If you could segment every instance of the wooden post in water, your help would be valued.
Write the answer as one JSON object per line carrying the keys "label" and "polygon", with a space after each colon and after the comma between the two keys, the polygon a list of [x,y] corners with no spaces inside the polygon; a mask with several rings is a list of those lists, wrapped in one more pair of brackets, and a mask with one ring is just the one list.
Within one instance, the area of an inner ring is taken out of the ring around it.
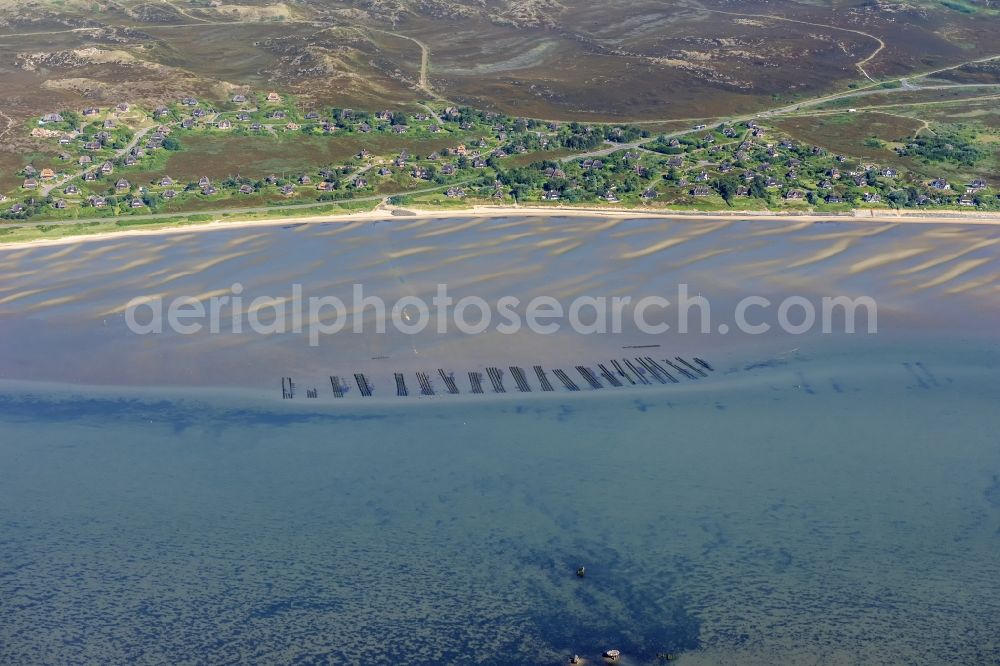
{"label": "wooden post in water", "polygon": [[531,388],[527,381],[524,371],[522,368],[515,366],[510,366],[509,369],[517,387],[520,392],[531,392]]}
{"label": "wooden post in water", "polygon": [[421,388],[421,394],[425,396],[430,396],[435,394],[434,390],[427,373],[423,372],[417,372],[416,375],[418,379],[418,382]]}
{"label": "wooden post in water", "polygon": [[547,392],[554,391],[554,389],[545,372],[541,365],[535,365],[533,367],[540,384],[542,390]]}
{"label": "wooden post in water", "polygon": [[563,384],[569,391],[580,391],[579,386],[574,383],[566,374],[563,370],[559,369],[554,369],[553,372],[556,376]]}
{"label": "wooden post in water", "polygon": [[397,396],[402,396],[404,397],[408,395],[408,392],[405,383],[405,379],[403,374],[398,372],[394,374],[397,391]]}
{"label": "wooden post in water", "polygon": [[495,367],[487,367],[487,373],[493,386],[495,393],[505,393],[506,391],[502,382],[502,370]]}
{"label": "wooden post in water", "polygon": [[621,387],[622,384],[607,367],[603,364],[597,364],[600,370],[602,375],[609,384],[614,387]]}
{"label": "wooden post in water", "polygon": [[482,373],[473,371],[468,373],[469,375],[470,385],[472,393],[477,394],[483,394],[482,381]]}
{"label": "wooden post in water", "polygon": [[621,377],[625,378],[631,385],[635,385],[636,383],[628,373],[624,369],[618,361],[614,359],[611,361],[614,367]]}
{"label": "wooden post in water", "polygon": [[652,365],[648,363],[645,359],[636,356],[635,361],[650,373],[649,374],[661,384],[665,384],[666,382],[665,378],[660,375]]}
{"label": "wooden post in water", "polygon": [[694,361],[704,368],[711,372],[714,371],[713,367],[705,361],[698,357],[694,357]]}
{"label": "wooden post in water", "polygon": [[373,390],[367,379],[363,373],[355,373],[354,376],[360,392],[363,397],[371,397],[373,393]]}
{"label": "wooden post in water", "polygon": [[455,381],[453,374],[447,373],[442,369],[438,369],[439,374],[445,384],[447,389],[450,394],[458,394],[459,390]]}
{"label": "wooden post in water", "polygon": [[665,363],[666,363],[682,375],[690,379],[697,379],[694,375],[686,369],[679,366],[668,359],[663,359]]}
{"label": "wooden post in water", "polygon": [[594,389],[602,389],[603,386],[591,370],[585,366],[575,366],[575,368],[588,384]]}
{"label": "wooden post in water", "polygon": [[697,367],[696,367],[681,357],[677,356],[676,360],[688,368],[692,370],[697,373],[703,377],[707,377],[707,375],[704,371]]}
{"label": "wooden post in water", "polygon": [[638,369],[627,359],[622,359],[624,362],[640,382],[646,385],[650,384],[649,380],[643,375],[646,374],[642,372]]}
{"label": "wooden post in water", "polygon": [[653,366],[663,375],[673,383],[679,383],[679,380],[677,379],[651,357],[645,357],[647,362]]}

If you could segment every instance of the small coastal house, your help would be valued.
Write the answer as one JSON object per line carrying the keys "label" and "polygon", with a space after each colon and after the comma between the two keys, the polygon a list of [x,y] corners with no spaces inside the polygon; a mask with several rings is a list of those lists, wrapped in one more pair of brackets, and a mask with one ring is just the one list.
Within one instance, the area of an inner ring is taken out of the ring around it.
{"label": "small coastal house", "polygon": [[709,196],[714,192],[711,188],[704,186],[699,186],[694,188],[690,191],[691,195],[697,197],[705,197]]}
{"label": "small coastal house", "polygon": [[281,103],[281,97],[277,92],[272,91],[267,94],[266,101],[269,103]]}
{"label": "small coastal house", "polygon": [[124,178],[120,178],[115,184],[115,189],[119,191],[124,191],[130,189],[131,186],[129,181]]}

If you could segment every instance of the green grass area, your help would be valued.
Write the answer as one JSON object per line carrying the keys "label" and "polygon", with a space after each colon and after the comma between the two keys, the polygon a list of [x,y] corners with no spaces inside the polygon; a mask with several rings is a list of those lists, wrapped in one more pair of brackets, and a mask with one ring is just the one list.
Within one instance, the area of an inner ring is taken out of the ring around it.
{"label": "green grass area", "polygon": [[[0,243],[8,243],[91,235],[134,229],[156,230],[203,224],[215,221],[230,221],[237,222],[272,219],[276,216],[271,210],[262,212],[182,215],[151,219],[133,218],[117,218],[104,221],[92,221],[75,224],[48,224],[25,227],[18,227],[13,224],[0,222]],[[343,214],[372,210],[378,202],[340,202],[323,204],[306,208],[283,210],[279,213],[281,218],[310,217]]]}

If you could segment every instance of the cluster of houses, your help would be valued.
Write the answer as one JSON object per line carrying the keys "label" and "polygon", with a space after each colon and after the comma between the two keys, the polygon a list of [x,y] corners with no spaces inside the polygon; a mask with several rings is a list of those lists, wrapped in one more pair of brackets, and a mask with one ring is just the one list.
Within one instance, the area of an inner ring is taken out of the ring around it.
{"label": "cluster of houses", "polygon": [[[867,204],[882,204],[886,192],[902,186],[897,168],[881,167],[874,164],[858,164],[853,169],[845,168],[846,157],[840,155],[833,157],[834,165],[817,177],[815,165],[829,162],[825,150],[816,146],[798,146],[787,138],[775,144],[754,141],[764,135],[764,130],[751,121],[745,124],[746,130],[743,141],[732,142],[726,146],[715,145],[707,134],[693,156],[704,151],[706,159],[697,159],[697,171],[687,173],[676,181],[683,187],[692,173],[695,185],[686,191],[693,197],[710,197],[720,194],[708,183],[716,177],[712,173],[722,176],[739,169],[742,182],[731,194],[737,197],[750,197],[755,184],[761,185],[765,191],[776,191],[785,202],[798,202],[810,198],[830,204],[844,203],[846,199],[839,182],[846,182],[861,190],[860,200]],[[975,205],[973,195],[986,189],[986,182],[976,178],[968,184],[966,194],[959,198],[958,203],[966,206]],[[679,169],[690,163],[692,154],[671,156],[665,163],[669,169]],[[943,191],[952,188],[946,179],[937,178],[923,183],[928,192]],[[921,193],[913,203],[920,205],[937,202],[930,196]],[[720,130],[725,137],[736,138],[740,134],[729,125]],[[683,143],[675,138],[666,145],[671,149],[682,149]],[[712,156],[719,156],[722,160],[715,162]]]}
{"label": "cluster of houses", "polygon": [[[694,137],[672,138],[602,157],[579,158],[569,179],[565,167],[540,166],[545,183],[540,196],[549,202],[568,197],[568,189],[583,189],[609,203],[618,203],[624,193],[637,193],[642,202],[658,198],[668,187],[697,199],[722,195],[719,178],[727,178],[726,196],[749,197],[768,192],[786,202],[845,203],[847,190],[853,200],[876,206],[902,182],[896,168],[854,162],[842,156],[828,156],[821,147],[797,145],[788,139],[767,143],[765,129],[750,120],[740,126],[727,124],[711,130],[700,125]],[[241,108],[221,113],[203,107],[195,97],[184,97],[175,108],[183,109],[183,117],[167,107],[157,107],[152,115],[162,123],[136,136],[118,133],[120,117],[131,110],[126,102],[106,111],[93,107],[82,110],[91,127],[66,128],[65,118],[59,113],[44,114],[32,132],[38,137],[58,139],[61,147],[76,147],[78,172],[60,175],[52,168],[24,167],[22,188],[46,193],[61,185],[63,197],[78,197],[96,208],[107,206],[111,197],[133,208],[148,206],[153,196],[172,201],[186,191],[208,197],[221,193],[208,177],[179,186],[168,176],[137,187],[114,171],[136,165],[144,156],[163,148],[173,129],[203,126],[225,131],[241,123],[252,129],[271,129],[278,124],[297,130],[299,114],[284,108],[281,95],[271,92],[248,103],[248,94],[234,94],[230,100]],[[435,114],[402,114],[387,110],[365,115],[349,109],[336,110],[326,120],[313,110],[301,116],[328,132],[347,127],[363,134],[377,130],[403,134],[411,130],[411,119],[433,133],[442,132],[444,123],[455,123],[468,132],[492,126],[492,136],[445,148],[415,160],[405,149],[392,159],[373,155],[364,148],[354,157],[365,164],[346,165],[336,173],[321,169],[317,183],[307,173],[291,179],[270,176],[255,184],[244,180],[227,183],[226,191],[249,196],[267,185],[290,197],[304,185],[321,192],[368,189],[373,174],[381,178],[403,173],[418,181],[457,174],[460,169],[485,170],[494,160],[540,148],[545,150],[558,140],[559,124],[531,121],[534,132],[526,132],[529,120],[500,118],[494,114],[468,114],[454,106]],[[954,186],[945,178],[936,178],[924,183],[926,192],[914,202],[918,205],[956,200]],[[957,198],[959,205],[974,206],[988,187],[984,179],[972,179]],[[625,142],[626,130],[612,127],[603,137]],[[465,189],[452,185],[445,193],[450,198],[466,197]],[[496,180],[490,196],[503,197],[504,186]],[[67,198],[58,198],[51,202],[55,208],[67,208]],[[490,185],[481,185],[476,194],[490,193]],[[70,153],[63,153],[64,161],[75,159]],[[122,136],[132,136],[124,148]]]}
{"label": "cluster of houses", "polygon": [[975,206],[981,202],[988,183],[978,178],[969,181],[962,196],[935,196],[953,188],[946,179],[936,178],[921,182],[902,177],[897,168],[850,160],[844,156],[832,156],[818,146],[798,145],[787,138],[768,142],[764,138],[766,131],[752,120],[740,127],[723,125],[702,135],[658,140],[642,146],[639,151],[626,150],[603,158],[588,157],[576,161],[576,168],[568,178],[564,168],[545,166],[541,169],[542,183],[534,180],[522,184],[539,192],[541,200],[558,202],[574,190],[573,200],[598,198],[609,203],[617,203],[625,192],[641,201],[648,201],[669,193],[671,201],[683,202],[685,196],[695,199],[760,197],[787,203],[880,205],[885,203],[913,205],[945,204]]}
{"label": "cluster of houses", "polygon": [[[232,96],[232,102],[241,106],[237,111],[215,112],[192,96],[183,97],[173,108],[182,110],[181,114],[165,106],[157,107],[152,114],[161,124],[135,138],[126,125],[118,125],[121,115],[132,110],[129,104],[122,103],[110,109],[87,107],[82,113],[88,127],[66,128],[64,114],[50,113],[39,118],[37,137],[58,138],[60,145],[76,153],[64,152],[59,156],[66,162],[76,161],[77,170],[65,169],[58,173],[49,166],[37,173],[31,165],[25,169],[22,185],[25,190],[40,190],[46,195],[57,186],[70,181],[83,181],[79,186],[71,183],[62,191],[65,196],[80,195],[80,185],[90,191],[101,189],[89,199],[97,207],[107,205],[107,196],[126,194],[129,189],[122,178],[111,186],[104,183],[119,168],[135,167],[143,157],[163,147],[173,129],[204,126],[222,130],[233,129],[236,123],[250,123],[249,128],[272,129],[253,120],[264,117],[282,122],[289,117],[280,95],[271,91],[261,99],[248,103],[248,94],[238,93]],[[493,139],[483,137],[472,145],[463,144],[428,155],[422,163],[408,164],[406,152],[376,170],[379,176],[390,176],[394,166],[417,180],[428,180],[435,175],[450,176],[464,168],[487,169],[489,159],[529,152],[526,142],[516,140],[533,121],[503,119],[497,114],[464,111],[451,106],[436,114],[419,113],[407,115],[387,110],[371,114],[354,112],[350,109],[335,110],[331,118],[322,120],[316,112],[305,113],[304,117],[328,131],[347,126],[362,133],[378,130],[401,134],[410,130],[409,119],[421,123],[420,128],[435,133],[444,131],[443,123],[454,123],[467,132],[482,128],[483,122],[493,118]],[[544,149],[550,146],[550,134],[534,131],[532,144]],[[348,185],[355,189],[368,188],[368,177],[358,174]],[[319,191],[331,191],[337,188],[333,179],[326,178],[314,186]],[[178,196],[177,190],[168,187],[158,194],[167,200]],[[295,192],[296,186],[286,183],[279,187],[288,197]],[[203,194],[210,195],[219,192],[212,186],[197,189]],[[438,160],[448,156],[458,157],[458,163]],[[240,192],[247,195],[253,188],[241,185]],[[549,133],[559,129],[557,123],[549,123]],[[66,207],[65,199],[55,201],[56,207]],[[134,207],[141,207],[143,199],[136,196]],[[285,128],[298,129],[298,124],[287,122]],[[372,157],[362,150],[361,158]]]}

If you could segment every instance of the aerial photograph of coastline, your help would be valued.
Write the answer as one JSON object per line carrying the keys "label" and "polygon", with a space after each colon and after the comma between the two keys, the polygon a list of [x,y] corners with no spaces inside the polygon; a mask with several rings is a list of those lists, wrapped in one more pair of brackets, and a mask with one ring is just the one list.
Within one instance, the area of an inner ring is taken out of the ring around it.
{"label": "aerial photograph of coastline", "polygon": [[0,666],[156,664],[587,664],[591,666],[879,664],[1000,665],[1000,7],[996,0],[178,0],[0,0]]}

